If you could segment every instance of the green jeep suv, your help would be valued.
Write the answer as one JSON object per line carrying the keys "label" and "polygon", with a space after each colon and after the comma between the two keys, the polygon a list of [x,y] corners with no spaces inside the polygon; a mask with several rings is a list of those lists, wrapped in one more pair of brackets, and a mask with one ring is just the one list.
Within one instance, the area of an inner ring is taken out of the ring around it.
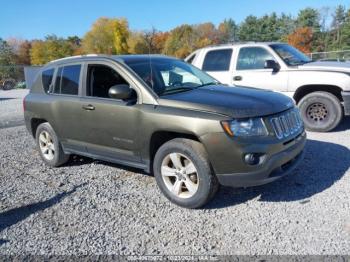
{"label": "green jeep suv", "polygon": [[42,160],[47,164],[54,167],[62,165],[69,159],[69,155],[76,154],[138,168],[153,173],[160,189],[167,198],[178,205],[189,208],[197,208],[203,206],[216,194],[219,184],[234,187],[246,187],[260,185],[271,182],[291,172],[301,160],[306,137],[302,121],[298,110],[291,99],[278,93],[250,88],[225,86],[200,70],[178,59],[157,55],[113,56],[87,55],[56,60],[43,67],[29,93],[24,100],[26,127],[35,139]]}

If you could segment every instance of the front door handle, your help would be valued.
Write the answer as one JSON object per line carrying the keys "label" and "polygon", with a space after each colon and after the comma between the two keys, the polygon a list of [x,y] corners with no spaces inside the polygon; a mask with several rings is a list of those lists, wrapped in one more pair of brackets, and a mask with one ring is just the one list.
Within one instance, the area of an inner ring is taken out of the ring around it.
{"label": "front door handle", "polygon": [[242,76],[234,76],[233,80],[236,81],[241,81],[243,79]]}
{"label": "front door handle", "polygon": [[91,111],[91,110],[95,110],[95,107],[93,105],[89,104],[90,105],[83,105],[82,107],[83,109]]}

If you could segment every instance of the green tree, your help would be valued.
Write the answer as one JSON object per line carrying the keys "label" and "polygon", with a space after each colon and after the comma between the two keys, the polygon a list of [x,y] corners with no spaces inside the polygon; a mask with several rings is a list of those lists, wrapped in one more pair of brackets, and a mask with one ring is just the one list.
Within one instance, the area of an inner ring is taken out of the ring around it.
{"label": "green tree", "polygon": [[9,78],[13,77],[16,72],[14,65],[14,54],[11,47],[7,42],[0,38],[0,80],[4,79],[5,78]]}
{"label": "green tree", "polygon": [[296,21],[298,28],[309,28],[312,30],[311,51],[319,51],[322,49],[322,45],[324,40],[324,36],[322,34],[321,29],[321,25],[320,20],[322,20],[319,11],[313,8],[307,8],[300,10],[297,18]]}
{"label": "green tree", "polygon": [[340,49],[343,47],[342,40],[343,40],[342,33],[345,21],[346,21],[346,11],[344,6],[340,5],[338,5],[335,10],[334,14],[332,15],[333,19],[331,25],[333,32],[333,38],[332,49]]}
{"label": "green tree", "polygon": [[276,28],[277,34],[279,37],[278,41],[287,41],[287,36],[293,32],[296,28],[296,23],[294,19],[293,19],[291,15],[288,15],[284,13],[283,12],[277,20],[277,24]]}
{"label": "green tree", "polygon": [[238,33],[238,36],[241,41],[260,41],[259,22],[258,18],[256,16],[250,15],[245,18],[245,19],[240,25]]}
{"label": "green tree", "polygon": [[341,48],[345,50],[349,50],[350,48],[350,9],[346,12],[346,16],[344,21],[341,27],[341,34],[340,38]]}
{"label": "green tree", "polygon": [[281,36],[278,33],[277,27],[278,23],[277,24],[278,18],[275,12],[270,15],[266,15],[258,19],[259,23],[259,28],[258,26],[260,36],[258,41],[275,41],[279,40]]}
{"label": "green tree", "polygon": [[231,19],[226,19],[221,23],[219,24],[218,29],[220,36],[220,42],[223,43],[229,42],[233,42],[238,40],[238,35],[237,37],[238,31],[238,26],[233,19],[229,18]]}
{"label": "green tree", "polygon": [[309,27],[313,29],[313,32],[319,32],[321,28],[320,21],[320,16],[319,11],[313,8],[306,8],[299,11],[296,21],[298,27]]}

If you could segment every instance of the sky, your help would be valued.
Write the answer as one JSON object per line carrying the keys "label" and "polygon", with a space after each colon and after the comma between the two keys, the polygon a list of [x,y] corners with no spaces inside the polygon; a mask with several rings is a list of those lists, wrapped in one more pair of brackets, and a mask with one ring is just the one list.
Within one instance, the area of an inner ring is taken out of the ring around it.
{"label": "sky", "polygon": [[299,10],[308,7],[318,8],[327,7],[333,8],[340,4],[350,8],[350,0],[233,0],[177,0],[173,1],[163,0],[61,0],[57,1],[43,0],[0,0],[0,38],[6,39],[10,37],[16,37],[24,39],[41,39],[50,34],[55,34],[61,37],[76,35],[81,37],[88,31],[95,20],[100,17],[124,17],[128,19],[130,28],[134,30],[146,30],[154,27],[158,30],[164,31],[169,30],[181,24],[195,24],[205,22],[211,22],[217,25],[226,18],[233,18],[238,24],[248,15],[260,16],[274,12],[278,13],[282,12],[296,16]]}

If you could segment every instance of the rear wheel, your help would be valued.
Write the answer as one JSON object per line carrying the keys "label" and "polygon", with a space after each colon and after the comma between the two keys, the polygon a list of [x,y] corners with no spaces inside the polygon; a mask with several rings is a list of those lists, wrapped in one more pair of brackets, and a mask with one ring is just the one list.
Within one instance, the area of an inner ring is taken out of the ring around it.
{"label": "rear wheel", "polygon": [[155,156],[153,166],[154,174],[158,185],[160,189],[167,198],[174,203],[180,206],[188,208],[198,208],[206,204],[215,194],[218,188],[218,182],[216,177],[213,173],[205,150],[201,143],[188,139],[173,139],[160,147]]}
{"label": "rear wheel", "polygon": [[298,104],[306,129],[310,131],[322,132],[326,132],[331,130],[335,128],[341,121],[343,117],[343,113],[341,104],[338,98],[332,94],[327,92],[320,91],[318,92],[313,92],[309,94],[302,98]]}
{"label": "rear wheel", "polygon": [[36,141],[40,156],[45,163],[50,166],[55,167],[59,166],[67,162],[69,158],[69,155],[64,153],[64,152],[56,134],[50,124],[46,122],[39,125],[36,131]]}

